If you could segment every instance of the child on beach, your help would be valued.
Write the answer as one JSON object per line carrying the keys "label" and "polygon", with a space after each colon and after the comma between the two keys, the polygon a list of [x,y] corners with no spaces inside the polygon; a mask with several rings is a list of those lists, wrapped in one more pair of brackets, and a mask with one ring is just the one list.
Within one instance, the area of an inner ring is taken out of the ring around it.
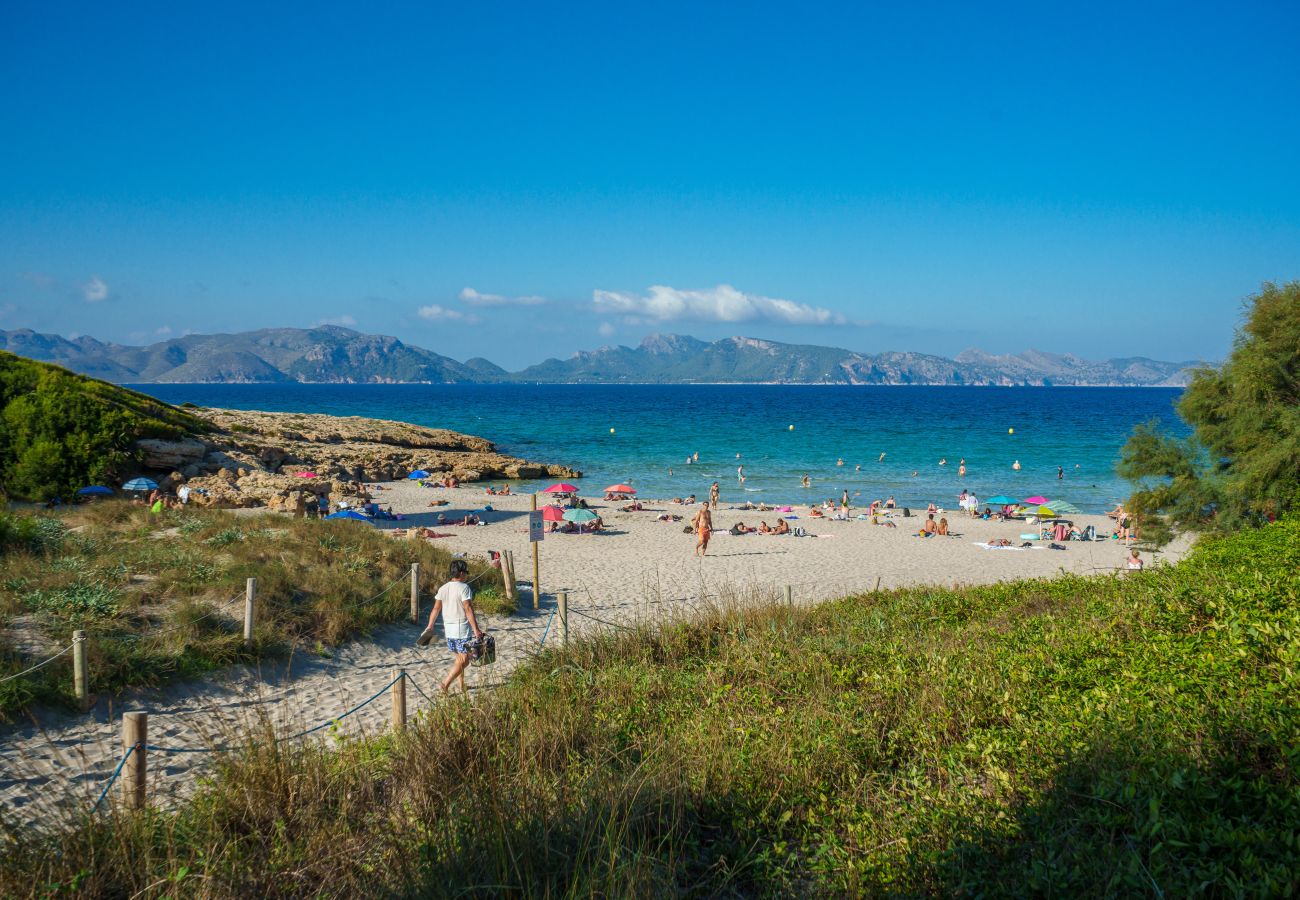
{"label": "child on beach", "polygon": [[1126,568],[1129,570],[1141,571],[1144,566],[1143,560],[1140,558],[1138,550],[1135,548],[1130,550],[1130,554],[1126,562]]}
{"label": "child on beach", "polygon": [[456,656],[453,665],[441,685],[442,694],[447,694],[452,683],[459,679],[462,692],[467,692],[463,671],[470,663],[468,643],[471,639],[471,631],[474,638],[482,638],[483,634],[477,623],[472,604],[472,591],[467,582],[469,566],[462,560],[452,560],[449,569],[449,580],[437,591],[427,626],[417,642],[422,646],[431,642],[437,617],[441,614],[448,649]]}

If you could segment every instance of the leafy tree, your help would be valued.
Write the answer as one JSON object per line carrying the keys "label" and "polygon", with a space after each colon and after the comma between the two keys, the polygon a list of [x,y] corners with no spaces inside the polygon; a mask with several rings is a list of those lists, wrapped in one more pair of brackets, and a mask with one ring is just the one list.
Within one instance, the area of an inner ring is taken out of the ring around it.
{"label": "leafy tree", "polygon": [[79,486],[123,476],[138,463],[137,439],[148,437],[177,439],[207,429],[206,424],[190,414],[148,396],[44,363],[23,359],[0,350],[0,493],[21,499],[40,500],[71,496]]}
{"label": "leafy tree", "polygon": [[1265,283],[1259,293],[1247,301],[1244,322],[1238,330],[1230,356],[1221,367],[1198,369],[1176,409],[1194,432],[1183,441],[1160,431],[1153,421],[1137,428],[1122,450],[1119,472],[1138,486],[1127,506],[1146,529],[1146,536],[1159,544],[1167,540],[1173,529],[1228,530],[1274,518],[1291,509],[1300,508],[1300,280],[1281,285]]}

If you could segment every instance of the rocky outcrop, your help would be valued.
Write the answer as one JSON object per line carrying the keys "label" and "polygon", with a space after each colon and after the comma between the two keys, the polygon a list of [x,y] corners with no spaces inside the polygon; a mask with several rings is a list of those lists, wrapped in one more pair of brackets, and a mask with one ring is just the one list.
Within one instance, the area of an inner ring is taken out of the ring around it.
{"label": "rocky outcrop", "polygon": [[492,442],[479,437],[398,422],[357,417],[212,409],[191,411],[215,427],[203,440],[137,442],[147,468],[168,473],[167,484],[189,483],[192,502],[224,507],[280,506],[291,502],[294,492],[328,493],[336,499],[358,493],[358,483],[402,479],[412,470],[423,469],[438,477],[450,475],[464,482],[503,478],[580,477],[580,473],[566,466],[533,462],[498,453]]}

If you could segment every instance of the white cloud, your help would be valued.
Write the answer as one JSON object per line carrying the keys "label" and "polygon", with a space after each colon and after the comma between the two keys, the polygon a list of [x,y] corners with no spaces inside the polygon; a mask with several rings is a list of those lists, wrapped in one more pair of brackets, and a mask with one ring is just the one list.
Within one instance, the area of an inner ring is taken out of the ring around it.
{"label": "white cloud", "polygon": [[166,337],[171,335],[172,331],[171,327],[167,325],[163,325],[155,329],[154,335],[161,337]]}
{"label": "white cloud", "polygon": [[28,271],[20,273],[20,277],[37,287],[43,289],[47,289],[55,285],[57,281],[55,277],[46,273],[38,271]]}
{"label": "white cloud", "polygon": [[354,327],[357,323],[356,319],[350,315],[345,314],[339,316],[321,319],[316,322],[312,325],[313,328],[327,325],[331,325],[343,327]]}
{"label": "white cloud", "polygon": [[432,321],[438,321],[472,323],[477,321],[476,317],[456,310],[446,308],[436,304],[432,304],[418,309],[417,314],[422,318]]}
{"label": "white cloud", "polygon": [[471,287],[466,287],[458,295],[461,302],[471,306],[485,307],[498,306],[534,306],[546,303],[545,298],[537,295],[528,295],[509,297],[503,295],[480,292]]}
{"label": "white cloud", "polygon": [[795,325],[839,325],[847,323],[846,317],[827,309],[793,301],[746,293],[724,284],[707,290],[681,290],[667,286],[653,285],[646,296],[600,290],[593,291],[593,303],[596,311],[653,321],[687,320],[734,323],[760,320]]}
{"label": "white cloud", "polygon": [[598,328],[598,334],[602,337],[608,338],[614,334],[616,330],[612,324],[608,322],[602,322]]}
{"label": "white cloud", "polygon": [[93,276],[89,281],[82,285],[82,291],[85,301],[93,303],[103,301],[109,296],[109,286],[98,276]]}

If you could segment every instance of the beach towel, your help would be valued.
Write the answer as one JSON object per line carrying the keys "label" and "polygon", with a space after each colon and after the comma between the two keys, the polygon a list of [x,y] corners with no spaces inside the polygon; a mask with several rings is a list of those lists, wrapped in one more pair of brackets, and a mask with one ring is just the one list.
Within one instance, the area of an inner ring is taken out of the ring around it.
{"label": "beach towel", "polygon": [[1021,551],[1026,548],[1011,546],[990,546],[982,542],[972,542],[974,545],[986,550],[996,550]]}

